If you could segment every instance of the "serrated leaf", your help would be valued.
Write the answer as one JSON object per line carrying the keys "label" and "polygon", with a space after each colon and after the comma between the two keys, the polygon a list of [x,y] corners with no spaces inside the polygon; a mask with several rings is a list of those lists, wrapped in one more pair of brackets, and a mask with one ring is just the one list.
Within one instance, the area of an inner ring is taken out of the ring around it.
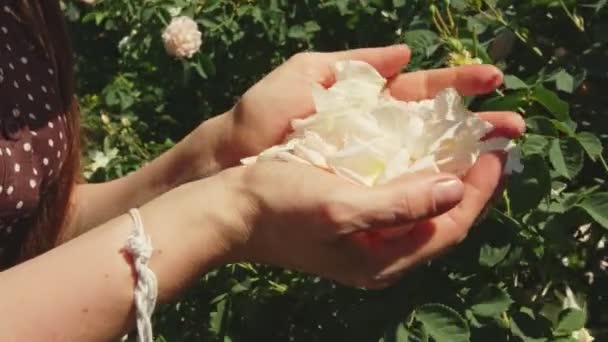
{"label": "serrated leaf", "polygon": [[556,171],[562,176],[566,177],[568,179],[573,179],[582,170],[584,161],[584,153],[579,143],[573,139],[569,138],[564,140],[554,139],[549,150],[549,155],[551,163]]}
{"label": "serrated leaf", "polygon": [[471,310],[476,316],[483,317],[494,317],[501,314],[509,309],[513,301],[508,293],[504,290],[491,285],[482,290],[475,300],[475,304],[471,306]]}
{"label": "serrated leaf", "polygon": [[423,325],[426,332],[437,342],[470,342],[470,332],[469,327],[465,319],[455,310],[447,306],[440,304],[428,304],[420,307],[416,310],[415,317]]}
{"label": "serrated leaf", "polygon": [[555,329],[558,334],[567,334],[584,328],[587,318],[585,312],[580,310],[570,308],[572,309],[567,309],[560,312],[556,325]]}
{"label": "serrated leaf", "polygon": [[479,262],[481,266],[488,267],[493,267],[500,263],[508,254],[511,248],[510,244],[503,246],[495,247],[489,244],[484,244],[480,250]]}
{"label": "serrated leaf", "polygon": [[576,139],[582,146],[590,158],[591,160],[595,161],[602,155],[603,149],[602,143],[600,139],[595,135],[589,132],[582,132],[577,135]]}
{"label": "serrated leaf", "polygon": [[581,203],[577,205],[579,207],[583,209],[599,224],[608,230],[608,193],[604,192],[605,193],[598,193],[587,196]]}
{"label": "serrated leaf", "polygon": [[415,327],[409,329],[409,342],[427,342],[429,341],[429,337],[423,326],[419,323],[417,323]]}

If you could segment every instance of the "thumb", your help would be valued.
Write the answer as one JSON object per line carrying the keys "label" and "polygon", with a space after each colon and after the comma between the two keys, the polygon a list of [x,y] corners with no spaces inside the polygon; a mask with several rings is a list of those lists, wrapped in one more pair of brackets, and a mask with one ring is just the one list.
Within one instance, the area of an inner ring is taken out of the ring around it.
{"label": "thumb", "polygon": [[356,60],[365,62],[373,66],[384,78],[390,78],[399,74],[402,68],[409,63],[411,55],[410,49],[405,45],[394,45],[384,47],[356,49],[337,52],[327,53],[326,54],[331,64],[343,60]]}
{"label": "thumb", "polygon": [[389,184],[369,189],[358,191],[350,194],[348,199],[349,207],[358,211],[351,216],[355,222],[351,225],[354,231],[360,230],[396,228],[410,225],[420,220],[436,217],[452,209],[462,201],[464,193],[464,185],[460,179],[450,174],[416,174],[402,177]]}

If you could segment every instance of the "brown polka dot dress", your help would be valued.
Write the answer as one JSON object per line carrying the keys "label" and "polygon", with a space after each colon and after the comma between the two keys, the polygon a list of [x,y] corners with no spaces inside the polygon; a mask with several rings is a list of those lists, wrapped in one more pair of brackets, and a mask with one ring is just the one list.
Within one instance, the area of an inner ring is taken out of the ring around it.
{"label": "brown polka dot dress", "polygon": [[55,72],[50,61],[46,55],[32,39],[31,35],[14,11],[14,0],[0,0],[0,266],[7,249],[21,243],[20,238],[29,227],[30,217],[38,207],[45,188],[51,182],[55,181],[67,154],[67,124],[65,114],[60,112],[61,102],[55,79]]}

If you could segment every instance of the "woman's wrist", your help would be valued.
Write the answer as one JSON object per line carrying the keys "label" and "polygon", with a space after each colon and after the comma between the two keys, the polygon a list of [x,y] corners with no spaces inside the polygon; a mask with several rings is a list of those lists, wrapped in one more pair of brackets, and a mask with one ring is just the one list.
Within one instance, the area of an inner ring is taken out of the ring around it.
{"label": "woman's wrist", "polygon": [[177,221],[178,232],[174,232],[182,240],[192,246],[184,249],[192,261],[200,265],[202,271],[206,271],[217,266],[238,261],[242,259],[242,246],[244,242],[245,230],[250,220],[244,213],[250,212],[251,204],[244,191],[240,168],[227,170],[212,177],[182,185],[167,193],[158,200],[163,202],[157,208],[154,201],[143,209],[151,212],[160,211],[156,214],[163,215],[161,208],[168,206],[175,209],[174,215]]}
{"label": "woman's wrist", "polygon": [[174,171],[176,174],[172,177],[177,181],[177,185],[214,175],[225,169],[238,165],[241,158],[235,150],[231,142],[232,128],[232,116],[230,111],[209,119],[202,123],[176,146],[176,164],[178,164]]}

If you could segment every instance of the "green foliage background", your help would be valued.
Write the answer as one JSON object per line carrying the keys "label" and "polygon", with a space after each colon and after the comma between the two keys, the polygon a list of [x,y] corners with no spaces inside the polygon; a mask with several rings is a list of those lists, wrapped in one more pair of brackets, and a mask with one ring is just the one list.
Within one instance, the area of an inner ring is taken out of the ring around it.
{"label": "green foliage background", "polygon": [[[608,251],[605,246],[608,224],[607,168],[602,149],[608,138],[608,1],[496,0],[419,1],[415,0],[239,0],[98,0],[94,6],[71,0],[64,3],[78,57],[78,80],[89,144],[86,175],[91,181],[103,181],[127,174],[166,149],[203,120],[230,108],[241,93],[289,56],[303,50],[327,51],[407,42],[415,52],[409,70],[433,68],[460,63],[465,50],[488,63],[496,64],[508,74],[504,88],[488,96],[468,99],[475,110],[517,110],[524,114],[530,130],[521,143],[525,153],[526,172],[512,178],[501,200],[482,219],[464,244],[449,255],[411,272],[399,285],[381,292],[350,289],[307,275],[247,264],[231,265],[209,273],[176,303],[159,309],[155,325],[160,341],[572,341],[571,332],[586,325],[598,341],[608,340]],[[165,55],[160,35],[173,14],[191,15],[200,25],[204,39],[202,51],[188,61],[178,61]],[[586,312],[562,309],[560,297],[566,284],[573,288]]]}

